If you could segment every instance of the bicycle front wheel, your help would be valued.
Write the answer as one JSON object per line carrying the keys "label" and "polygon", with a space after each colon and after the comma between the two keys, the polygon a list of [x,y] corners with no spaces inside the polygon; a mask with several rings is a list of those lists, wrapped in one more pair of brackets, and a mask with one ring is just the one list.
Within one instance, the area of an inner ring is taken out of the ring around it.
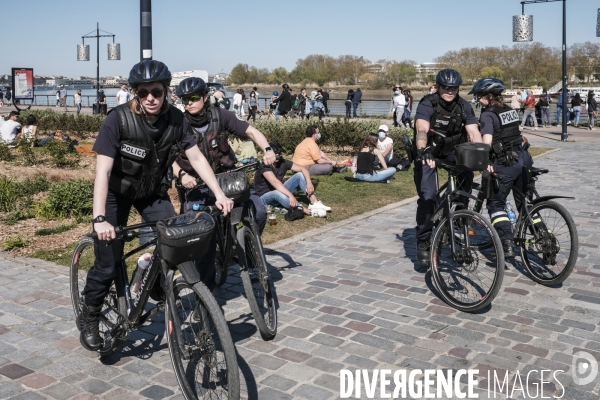
{"label": "bicycle front wheel", "polygon": [[[434,235],[431,248],[431,262],[432,280],[441,297],[451,306],[463,312],[475,312],[489,305],[496,296],[502,284],[504,273],[504,255],[499,237],[494,228],[479,214],[469,210],[461,210],[455,212],[451,221],[445,217],[440,223]],[[451,222],[454,227],[454,238],[457,252],[453,253],[451,246],[450,227]],[[491,243],[492,245],[483,247],[478,244]]]}
{"label": "bicycle front wheel", "polygon": [[240,266],[242,280],[247,299],[258,328],[262,336],[263,340],[270,340],[275,337],[277,330],[277,314],[274,287],[269,272],[259,236],[253,232],[259,232],[245,225],[237,231],[237,245],[239,249]]}
{"label": "bicycle front wheel", "polygon": [[[189,284],[181,276],[173,282],[173,292],[177,309],[171,310],[167,301],[165,310],[167,338],[170,354],[176,377],[185,399],[223,399],[238,400],[240,395],[240,386],[238,366],[233,342],[223,315],[215,299],[203,283]],[[183,346],[188,354],[182,355],[173,324],[177,321],[172,315],[177,315],[183,338]]]}
{"label": "bicycle front wheel", "polygon": [[[97,352],[102,356],[109,356],[118,350],[127,337],[124,336],[113,336],[111,333],[116,326],[124,321],[124,319],[127,314],[127,310],[125,297],[121,290],[117,290],[116,279],[110,288],[109,292],[105,299],[101,315],[99,326],[99,332],[104,344]],[[86,282],[87,274],[94,264],[95,259],[94,250],[94,242],[92,238],[88,237],[83,237],[75,246],[72,257],[70,267],[70,287],[72,303],[77,327],[81,331],[83,328],[81,320],[81,313],[84,300],[83,296],[83,292]],[[119,277],[116,278],[120,281]]]}
{"label": "bicycle front wheel", "polygon": [[575,265],[578,255],[578,233],[574,222],[568,211],[560,204],[553,201],[546,201],[533,205],[530,211],[532,217],[533,226],[529,220],[524,220],[520,226],[515,241],[521,249],[521,257],[524,265],[534,281],[543,285],[552,286],[563,282],[571,273]]}

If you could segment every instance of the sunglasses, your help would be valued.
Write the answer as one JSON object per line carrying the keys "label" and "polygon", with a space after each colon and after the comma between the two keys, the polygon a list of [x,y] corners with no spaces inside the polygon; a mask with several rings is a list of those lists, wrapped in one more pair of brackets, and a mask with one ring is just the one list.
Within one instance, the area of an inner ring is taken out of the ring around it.
{"label": "sunglasses", "polygon": [[155,98],[159,98],[163,97],[164,93],[164,90],[160,88],[153,88],[153,89],[149,91],[146,89],[141,89],[137,91],[137,96],[140,98],[146,98],[150,93]]}
{"label": "sunglasses", "polygon": [[447,91],[458,91],[459,87],[457,86],[452,86],[440,85],[441,88]]}
{"label": "sunglasses", "polygon": [[186,96],[182,97],[183,104],[188,104],[190,101],[195,102],[199,101],[202,97],[201,95],[194,95],[190,96]]}

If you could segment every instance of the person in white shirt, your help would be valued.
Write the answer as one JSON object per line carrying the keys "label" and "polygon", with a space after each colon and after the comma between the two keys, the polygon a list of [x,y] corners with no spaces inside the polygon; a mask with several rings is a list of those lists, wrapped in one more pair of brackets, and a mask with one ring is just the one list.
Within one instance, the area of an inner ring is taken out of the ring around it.
{"label": "person in white shirt", "polygon": [[406,104],[406,97],[402,93],[402,89],[399,85],[394,88],[394,95],[392,99],[392,104],[389,114],[393,115],[395,111],[395,126],[403,126],[402,122],[402,118]]}
{"label": "person in white shirt", "polygon": [[[378,136],[377,147],[380,151],[386,162],[387,163],[392,159],[393,155],[393,141],[388,135],[389,129],[387,125],[384,124],[379,126],[378,131]],[[379,159],[375,158],[376,164],[378,164]]]}
{"label": "person in white shirt", "polygon": [[126,104],[129,100],[129,92],[127,89],[127,85],[123,84],[121,87],[121,89],[117,92],[116,97],[116,101],[117,105]]}
{"label": "person in white shirt", "polygon": [[4,122],[0,128],[0,134],[2,141],[11,146],[16,145],[15,139],[20,130],[22,126],[19,122],[17,122],[19,116],[19,112],[15,111],[11,111],[10,115],[8,120]]}

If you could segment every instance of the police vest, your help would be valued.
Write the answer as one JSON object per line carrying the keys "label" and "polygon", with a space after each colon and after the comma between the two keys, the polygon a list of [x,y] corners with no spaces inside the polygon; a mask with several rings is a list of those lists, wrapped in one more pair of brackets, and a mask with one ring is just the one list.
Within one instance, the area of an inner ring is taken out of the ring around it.
{"label": "police vest", "polygon": [[432,105],[434,112],[430,120],[430,129],[443,133],[446,137],[445,141],[435,135],[428,135],[428,140],[427,145],[432,147],[432,154],[436,157],[445,157],[452,151],[456,145],[466,142],[466,132],[464,128],[466,120],[466,114],[464,110],[463,100],[458,96],[451,104],[447,105],[439,98],[439,94],[436,93],[424,96],[420,101],[429,100]]}
{"label": "police vest", "polygon": [[183,137],[183,114],[171,105],[166,115],[168,119],[168,125],[161,135],[159,141],[155,143],[148,132],[149,126],[142,120],[143,116],[134,113],[127,103],[116,107],[111,112],[116,112],[118,117],[120,137],[119,150],[115,158],[109,181],[110,190],[132,199],[148,198],[156,193],[161,185],[161,181],[167,175],[167,171],[174,161],[180,148]]}
{"label": "police vest", "polygon": [[[490,106],[483,111],[486,112],[490,112],[495,114],[498,118],[500,123],[499,128],[494,127],[492,147],[499,157],[503,151],[497,152],[498,147],[497,144],[502,144],[501,148],[505,150],[510,148],[514,145],[519,145],[523,142],[522,135],[519,128],[521,122],[517,111],[508,107],[502,108],[494,106]],[[497,148],[493,148],[495,144]]]}
{"label": "police vest", "polygon": [[[236,160],[235,155],[228,141],[228,133],[224,131],[221,125],[221,109],[217,107],[208,107],[207,109],[209,122],[208,127],[205,133],[199,133],[195,128],[193,134],[201,151],[206,158],[214,172],[218,173],[226,171],[234,167]],[[183,151],[181,151],[178,156],[177,161],[178,165],[187,173],[197,177],[197,175]]]}

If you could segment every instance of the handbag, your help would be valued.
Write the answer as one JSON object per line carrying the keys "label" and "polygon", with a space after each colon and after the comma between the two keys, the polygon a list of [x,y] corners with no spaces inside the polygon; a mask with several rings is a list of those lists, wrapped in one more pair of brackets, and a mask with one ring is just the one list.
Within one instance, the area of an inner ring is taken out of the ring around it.
{"label": "handbag", "polygon": [[161,256],[167,263],[170,267],[174,267],[184,262],[193,260],[198,258],[205,254],[208,249],[215,226],[215,222],[211,216],[204,212],[193,212],[177,216],[158,221],[156,225],[158,236],[157,248],[159,249]]}

